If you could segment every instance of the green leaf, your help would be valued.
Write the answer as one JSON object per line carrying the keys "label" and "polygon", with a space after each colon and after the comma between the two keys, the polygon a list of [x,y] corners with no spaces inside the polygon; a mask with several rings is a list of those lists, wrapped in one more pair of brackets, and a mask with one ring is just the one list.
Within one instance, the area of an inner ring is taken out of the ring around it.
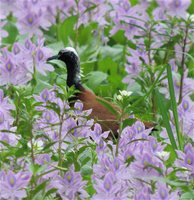
{"label": "green leaf", "polygon": [[193,200],[194,198],[193,199],[194,195],[194,190],[193,190],[189,192],[187,192],[182,194],[180,200]]}
{"label": "green leaf", "polygon": [[59,39],[63,41],[63,43],[65,46],[68,45],[69,38],[75,38],[75,34],[74,27],[77,20],[77,16],[72,16],[68,18],[59,26]]}
{"label": "green leaf", "polygon": [[35,190],[32,191],[33,197],[36,198],[36,194],[37,196],[40,191],[44,191],[48,182],[48,180],[47,180],[43,182],[38,185],[35,189]]}
{"label": "green leaf", "polygon": [[[90,22],[92,23],[81,25],[79,28],[79,37],[77,38],[80,46],[79,48],[83,48],[85,44],[86,46],[86,43],[88,47],[91,47],[86,51],[85,52],[85,53],[89,53],[91,50],[93,46],[91,46],[91,42],[92,44],[97,42],[98,38],[97,37],[95,38],[92,36],[94,35],[93,31],[97,31],[96,30],[98,27],[96,23]],[[80,57],[83,58],[83,56]]]}
{"label": "green leaf", "polygon": [[36,176],[37,172],[42,168],[37,164],[31,164],[30,167],[30,169],[34,176]]}
{"label": "green leaf", "polygon": [[51,60],[48,62],[54,65],[58,65],[56,66],[63,69],[67,67],[66,66],[64,62],[59,60]]}
{"label": "green leaf", "polygon": [[45,195],[44,197],[48,197],[52,194],[57,192],[57,189],[55,188],[51,188],[53,189],[48,190]]}
{"label": "green leaf", "polygon": [[[117,45],[119,44],[112,46],[103,46],[100,48],[100,52],[102,56],[103,59],[107,59],[105,58],[109,57],[113,60],[115,60],[113,61],[121,59],[123,51],[123,47],[124,49],[123,45]],[[112,65],[107,62],[107,65],[108,63],[110,67]]]}
{"label": "green leaf", "polygon": [[146,99],[146,97],[147,97],[152,93],[159,81],[161,76],[162,76],[164,71],[166,68],[165,64],[164,66],[160,66],[162,67],[157,77],[152,85],[146,94],[133,103],[132,106],[133,107],[137,106],[139,103]]}
{"label": "green leaf", "polygon": [[95,4],[91,6],[85,10],[83,14],[84,14],[93,10],[98,6]]}
{"label": "green leaf", "polygon": [[12,22],[7,21],[9,22],[5,25],[4,29],[8,32],[8,37],[2,39],[2,43],[5,44],[13,44],[15,41],[18,34],[18,31],[14,23]]}
{"label": "green leaf", "polygon": [[182,137],[179,126],[179,122],[178,115],[177,106],[175,94],[173,82],[172,73],[171,66],[169,65],[167,65],[167,73],[168,83],[170,96],[170,100],[172,108],[174,119],[176,130],[177,137],[179,146],[179,149],[182,149],[183,148],[182,141]]}
{"label": "green leaf", "polygon": [[50,142],[46,145],[45,145],[42,151],[45,152],[45,151],[50,149],[50,147],[51,147],[57,142]]}
{"label": "green leaf", "polygon": [[160,94],[158,90],[156,90],[156,97],[157,101],[162,117],[165,127],[167,131],[168,136],[170,140],[171,144],[173,146],[173,150],[176,154],[177,145],[172,131],[169,120],[168,114],[168,110],[167,110],[161,94]]}
{"label": "green leaf", "polygon": [[60,115],[60,111],[61,113],[59,105],[57,103],[49,102],[48,103],[45,107],[54,111],[58,114],[59,117]]}
{"label": "green leaf", "polygon": [[85,165],[81,168],[81,172],[82,176],[91,176],[93,171],[92,167],[89,165]]}
{"label": "green leaf", "polygon": [[114,40],[117,44],[119,43],[125,45],[127,40],[126,41],[126,37],[124,35],[124,30],[118,30],[120,31],[116,31],[118,32],[114,34],[110,39],[110,40]]}
{"label": "green leaf", "polygon": [[59,51],[64,48],[64,45],[62,41],[60,41],[58,42],[49,44],[48,46],[47,44],[47,47],[52,49],[54,55],[58,54]]}
{"label": "green leaf", "polygon": [[88,80],[86,83],[91,89],[95,89],[97,87],[105,81],[107,80],[107,74],[99,71],[92,71],[94,72],[90,72],[87,76]]}
{"label": "green leaf", "polygon": [[127,118],[129,119],[125,119],[123,122],[123,128],[122,126],[123,129],[128,126],[131,126],[138,120],[134,118]]}

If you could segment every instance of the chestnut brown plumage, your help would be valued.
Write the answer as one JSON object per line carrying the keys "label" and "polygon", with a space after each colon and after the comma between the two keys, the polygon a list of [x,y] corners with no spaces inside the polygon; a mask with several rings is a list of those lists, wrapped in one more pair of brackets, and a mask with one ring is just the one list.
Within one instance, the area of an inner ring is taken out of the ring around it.
{"label": "chestnut brown plumage", "polygon": [[117,131],[119,128],[119,124],[117,120],[115,115],[111,112],[103,105],[98,101],[100,100],[104,100],[102,101],[107,103],[105,104],[109,104],[111,107],[115,107],[118,111],[119,113],[119,110],[116,106],[102,98],[97,96],[91,92],[82,87],[79,88],[81,89],[80,91],[82,92],[77,94],[77,98],[83,102],[84,108],[85,110],[92,108],[92,110],[91,117],[95,119],[99,124],[100,122],[103,131],[110,130],[111,130],[114,135],[117,136]]}
{"label": "chestnut brown plumage", "polygon": [[[117,136],[117,131],[119,128],[119,124],[117,120],[115,115],[107,109],[104,105],[99,102],[99,100],[102,100],[113,107],[119,112],[119,108],[115,105],[104,99],[95,95],[95,94],[88,90],[83,87],[81,83],[80,72],[80,63],[78,54],[75,49],[71,47],[67,47],[66,49],[60,50],[58,54],[54,56],[47,59],[47,61],[51,60],[56,59],[63,61],[66,65],[67,71],[67,80],[66,82],[68,87],[74,86],[76,89],[80,91],[81,92],[76,93],[76,99],[78,99],[82,101],[84,107],[82,108],[85,110],[93,108],[92,109],[91,117],[95,119],[100,125],[101,123],[102,129],[103,131],[110,130],[111,130],[114,135]],[[144,126],[150,127],[150,126],[149,122]]]}

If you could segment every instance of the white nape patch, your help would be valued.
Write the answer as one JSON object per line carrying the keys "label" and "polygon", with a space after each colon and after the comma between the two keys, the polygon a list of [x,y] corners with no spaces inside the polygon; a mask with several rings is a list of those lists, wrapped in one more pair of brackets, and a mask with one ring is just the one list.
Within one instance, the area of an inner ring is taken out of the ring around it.
{"label": "white nape patch", "polygon": [[78,57],[79,57],[77,51],[72,47],[67,47],[64,49],[72,52]]}

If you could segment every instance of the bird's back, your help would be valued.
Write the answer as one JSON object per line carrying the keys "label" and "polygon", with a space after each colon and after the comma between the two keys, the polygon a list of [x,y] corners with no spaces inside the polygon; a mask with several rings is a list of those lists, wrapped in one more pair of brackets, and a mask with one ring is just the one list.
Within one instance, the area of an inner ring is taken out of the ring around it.
{"label": "bird's back", "polygon": [[116,116],[111,112],[105,106],[99,102],[99,100],[103,100],[104,101],[111,106],[115,107],[114,106],[113,104],[100,97],[97,96],[91,92],[87,90],[84,89],[77,95],[78,99],[82,101],[84,106],[84,110],[92,109],[91,117],[96,120],[99,124],[101,124],[103,132],[104,131],[111,130],[113,133],[117,135],[117,130],[119,129],[119,125]]}

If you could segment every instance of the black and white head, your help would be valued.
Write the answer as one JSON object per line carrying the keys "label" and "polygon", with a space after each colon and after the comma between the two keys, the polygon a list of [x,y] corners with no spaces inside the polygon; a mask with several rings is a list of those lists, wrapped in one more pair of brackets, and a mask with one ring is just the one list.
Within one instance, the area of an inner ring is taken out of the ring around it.
{"label": "black and white head", "polygon": [[47,61],[49,61],[55,59],[63,61],[66,65],[68,69],[68,67],[73,67],[75,64],[75,66],[79,65],[79,57],[77,51],[72,47],[67,47],[65,48],[61,50],[60,50],[58,54],[47,59]]}

